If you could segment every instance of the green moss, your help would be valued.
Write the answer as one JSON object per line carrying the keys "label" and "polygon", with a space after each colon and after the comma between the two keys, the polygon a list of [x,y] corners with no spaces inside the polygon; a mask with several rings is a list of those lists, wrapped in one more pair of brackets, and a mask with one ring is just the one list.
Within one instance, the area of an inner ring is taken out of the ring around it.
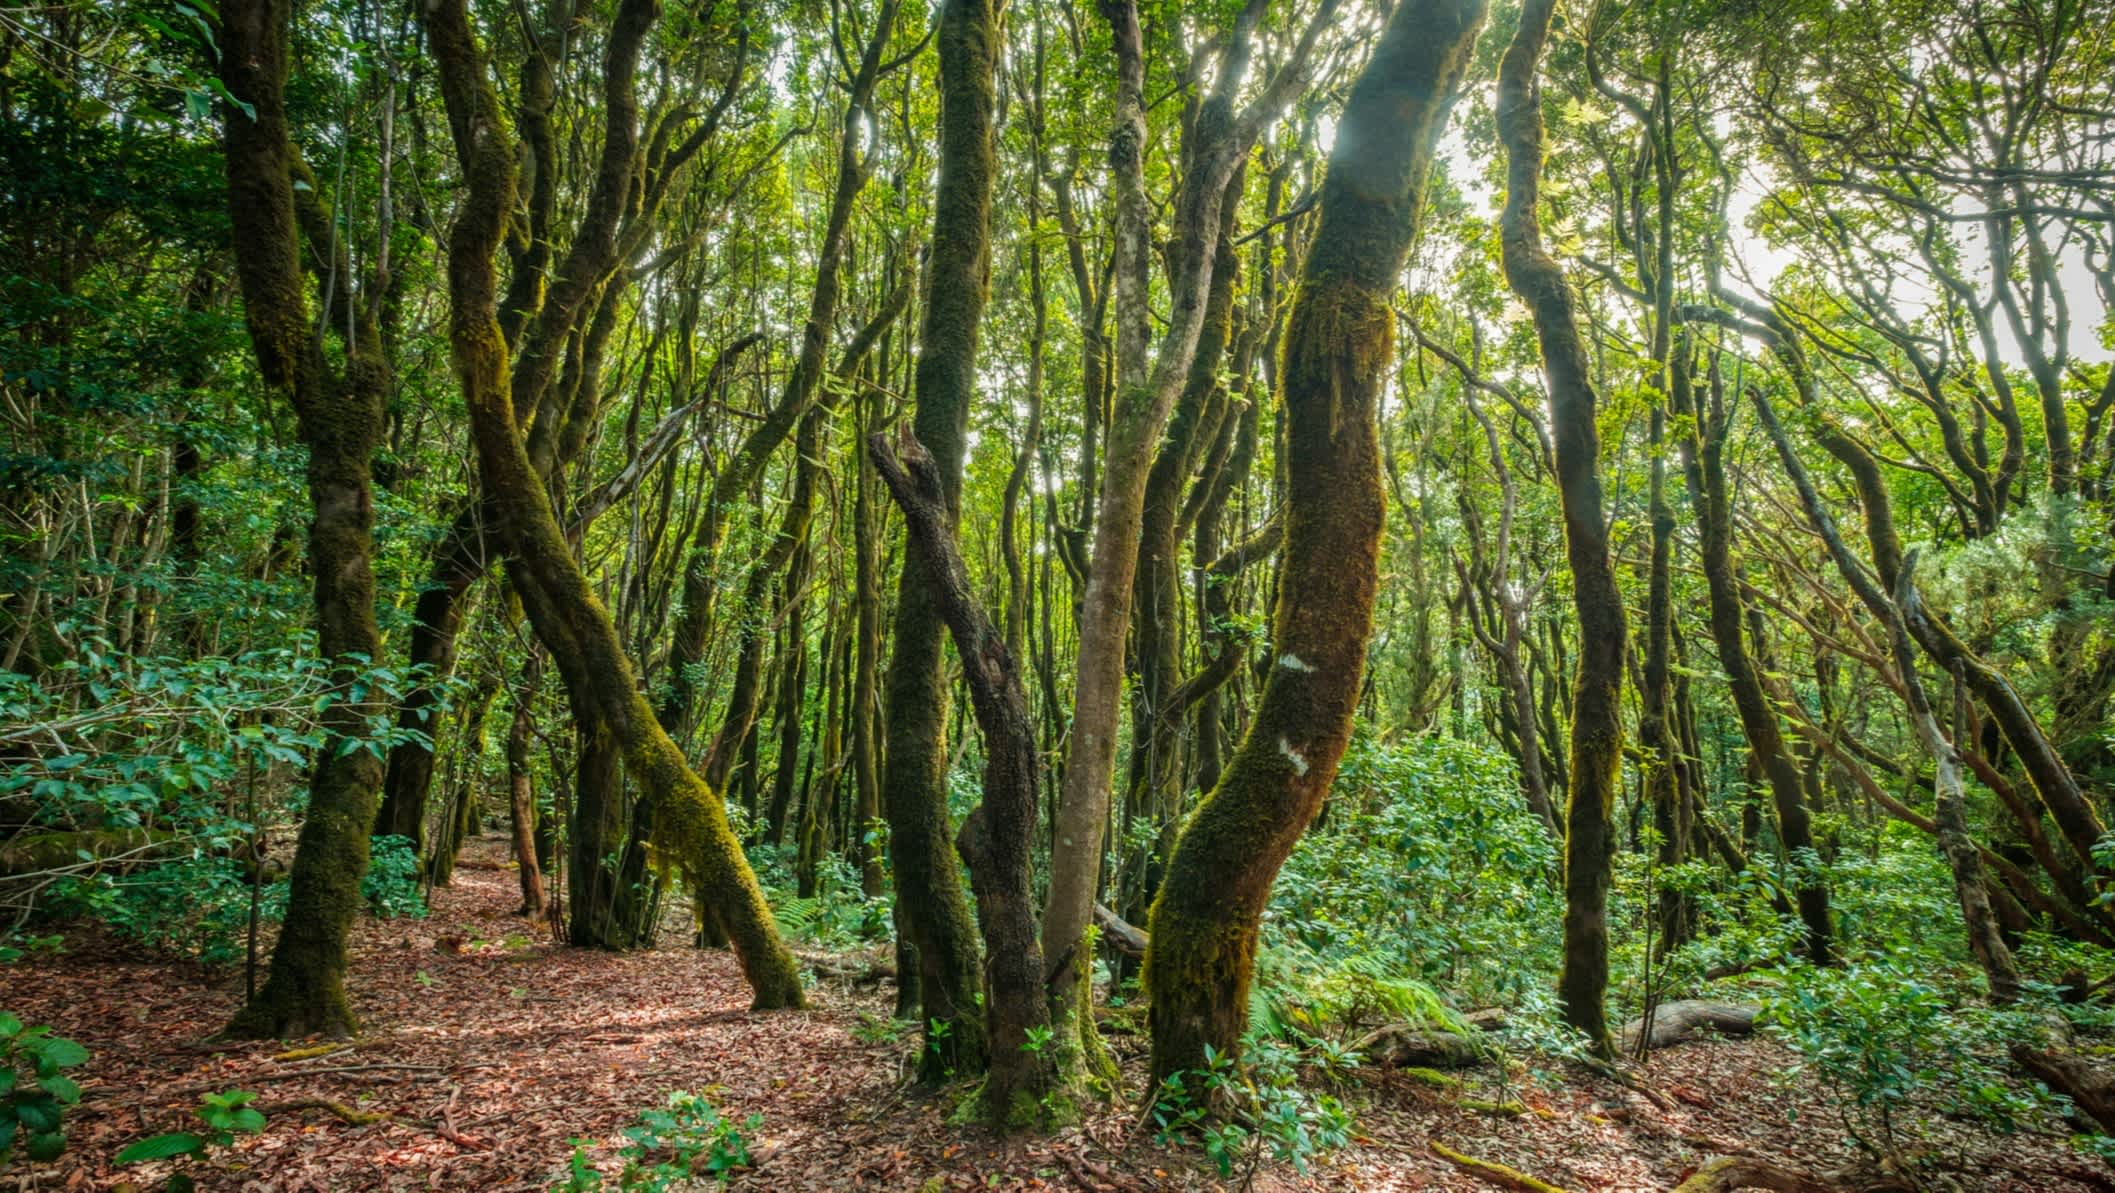
{"label": "green moss", "polygon": [[1462,1083],[1458,1076],[1430,1068],[1413,1066],[1398,1070],[1400,1075],[1414,1083],[1431,1088],[1448,1091],[1458,1090]]}

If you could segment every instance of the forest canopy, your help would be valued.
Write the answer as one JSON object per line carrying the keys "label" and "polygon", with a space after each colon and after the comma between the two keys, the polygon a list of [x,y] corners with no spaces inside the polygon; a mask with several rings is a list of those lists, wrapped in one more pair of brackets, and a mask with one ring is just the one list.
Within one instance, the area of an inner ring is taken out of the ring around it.
{"label": "forest canopy", "polygon": [[2108,1188],[2115,1126],[2115,8],[2101,0],[1239,0],[695,0],[57,0],[0,8],[0,1172],[213,1186],[301,1170],[310,1187],[395,1187],[359,1165],[410,1165],[443,1188],[823,1187],[1258,1187]]}

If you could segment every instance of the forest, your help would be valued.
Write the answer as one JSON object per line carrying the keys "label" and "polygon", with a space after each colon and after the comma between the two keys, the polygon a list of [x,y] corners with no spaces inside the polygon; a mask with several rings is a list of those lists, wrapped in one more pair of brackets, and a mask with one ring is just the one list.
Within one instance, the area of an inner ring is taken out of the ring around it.
{"label": "forest", "polygon": [[0,0],[0,1187],[25,1190],[1425,1190],[1938,1193],[2115,1189],[2115,2],[2054,0]]}

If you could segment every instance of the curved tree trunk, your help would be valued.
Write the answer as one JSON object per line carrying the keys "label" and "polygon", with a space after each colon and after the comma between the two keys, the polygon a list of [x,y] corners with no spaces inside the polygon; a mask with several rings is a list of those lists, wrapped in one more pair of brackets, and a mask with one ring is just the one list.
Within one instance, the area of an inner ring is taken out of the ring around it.
{"label": "curved tree trunk", "polygon": [[1545,143],[1538,72],[1553,13],[1554,0],[1526,0],[1518,29],[1501,62],[1497,100],[1498,131],[1507,156],[1507,197],[1501,220],[1501,244],[1507,281],[1534,318],[1550,394],[1554,455],[1580,640],[1570,730],[1569,795],[1566,813],[1564,956],[1558,991],[1565,1019],[1605,1054],[1610,1046],[1604,1001],[1608,977],[1606,903],[1611,869],[1613,805],[1618,788],[1623,735],[1621,693],[1626,647],[1625,613],[1609,553],[1598,456],[1597,398],[1569,284],[1560,265],[1543,246],[1537,208]]}
{"label": "curved tree trunk", "polygon": [[[975,926],[954,863],[946,796],[948,685],[942,670],[943,621],[938,596],[925,569],[905,566],[899,578],[894,652],[889,669],[882,797],[888,822],[900,926],[916,951],[928,1046],[921,1053],[921,1073],[929,1078],[984,1069],[987,1053],[986,1025],[977,1005],[982,986]],[[940,171],[914,386],[916,436],[934,458],[950,532],[960,516],[961,484],[979,330],[988,295],[997,15],[990,0],[945,0],[937,29],[941,80]],[[944,1035],[929,1032],[934,1021],[948,1024]]]}
{"label": "curved tree trunk", "polygon": [[957,849],[969,867],[986,949],[988,986],[985,1013],[990,1061],[981,1097],[986,1120],[1001,1130],[1047,1125],[1053,1113],[1066,1117],[1072,1109],[1051,1099],[1058,1077],[1052,1053],[1033,1042],[1036,1031],[1047,1031],[1049,1011],[1031,880],[1031,864],[1039,806],[1040,759],[1035,728],[1015,655],[974,594],[950,524],[953,520],[932,456],[913,441],[897,461],[878,431],[870,440],[870,454],[904,514],[915,563],[927,573],[937,605],[962,657],[976,717],[984,737],[983,803],[966,818],[957,839]]}
{"label": "curved tree trunk", "polygon": [[[295,185],[300,174],[310,203],[321,203],[292,147],[285,104],[291,8],[287,0],[234,0],[222,12],[223,80],[230,95],[251,110],[228,106],[224,122],[230,213],[247,324],[262,376],[296,411],[300,438],[309,451],[307,478],[313,509],[308,545],[317,617],[318,648],[341,688],[351,683],[356,662],[380,657],[380,636],[374,611],[372,457],[381,439],[388,368],[373,321],[362,314],[348,342],[342,376],[332,375],[309,320]],[[336,700],[321,716],[326,738],[314,757],[307,810],[293,861],[287,912],[265,985],[227,1027],[227,1035],[250,1038],[350,1033],[358,1026],[344,987],[347,932],[362,903],[360,890],[383,765],[368,749],[348,748],[378,709],[370,697]]]}
{"label": "curved tree trunk", "polygon": [[[1797,767],[1784,742],[1778,722],[1746,643],[1739,577],[1735,573],[1731,555],[1732,519],[1722,456],[1728,421],[1715,364],[1711,373],[1709,411],[1693,398],[1686,342],[1674,359],[1673,386],[1677,413],[1689,416],[1694,429],[1681,446],[1696,512],[1703,568],[1707,580],[1710,624],[1730,693],[1754,760],[1770,787],[1777,814],[1779,838],[1795,874],[1806,874],[1801,856],[1814,850],[1811,820]],[[1827,889],[1810,874],[1795,880],[1796,900],[1805,931],[1805,947],[1814,964],[1828,965],[1833,952]]]}
{"label": "curved tree trunk", "polygon": [[1392,357],[1394,316],[1388,307],[1420,219],[1422,191],[1435,143],[1464,74],[1484,12],[1483,0],[1406,0],[1394,12],[1347,102],[1319,200],[1319,224],[1290,319],[1281,384],[1289,453],[1285,562],[1274,623],[1276,657],[1246,741],[1177,844],[1151,918],[1144,977],[1151,999],[1153,1088],[1173,1072],[1204,1067],[1206,1048],[1234,1055],[1244,1028],[1260,917],[1276,873],[1325,797],[1348,739],[1361,685],[1376,586],[1383,511],[1375,405]]}
{"label": "curved tree trunk", "polygon": [[421,14],[434,53],[466,192],[448,247],[451,352],[470,416],[484,488],[494,507],[496,532],[515,562],[525,609],[564,677],[578,718],[608,724],[654,828],[653,840],[696,886],[708,893],[732,939],[759,1009],[801,1006],[798,974],[727,820],[721,797],[691,771],[641,695],[613,622],[592,591],[572,554],[519,432],[507,381],[507,356],[497,317],[495,256],[513,203],[516,164],[461,0],[434,0]]}

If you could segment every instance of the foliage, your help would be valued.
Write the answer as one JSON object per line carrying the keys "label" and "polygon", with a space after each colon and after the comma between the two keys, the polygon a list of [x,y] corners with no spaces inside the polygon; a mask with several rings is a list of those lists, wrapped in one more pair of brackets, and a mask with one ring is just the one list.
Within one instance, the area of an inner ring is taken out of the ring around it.
{"label": "foliage", "polygon": [[1304,1175],[1314,1160],[1349,1143],[1353,1120],[1344,1105],[1331,1095],[1302,1090],[1297,1082],[1302,1052],[1275,1040],[1252,1036],[1244,1041],[1242,1064],[1206,1045],[1206,1068],[1171,1073],[1156,1092],[1151,1112],[1159,1144],[1196,1141],[1224,1179],[1240,1168],[1250,1173],[1266,1157],[1291,1164]]}
{"label": "foliage", "polygon": [[[703,1095],[679,1091],[670,1093],[664,1108],[642,1111],[636,1125],[623,1131],[628,1142],[619,1150],[624,1162],[615,1187],[627,1193],[655,1193],[685,1187],[701,1176],[723,1183],[737,1170],[748,1166],[751,1160],[745,1132],[753,1133],[762,1126],[762,1116],[754,1113],[738,1125],[728,1119]],[[565,1180],[552,1187],[565,1193],[582,1193],[609,1188],[588,1161],[585,1146],[576,1142]]]}
{"label": "foliage", "polygon": [[425,918],[428,910],[420,887],[421,871],[415,843],[402,836],[383,835],[371,839],[369,865],[362,881],[362,893],[372,913],[383,919],[400,917]]}
{"label": "foliage", "polygon": [[1325,1013],[1333,1002],[1350,1012],[1361,999],[1404,1003],[1405,1017],[1417,1010],[1419,983],[1438,983],[1473,1005],[1514,1000],[1538,973],[1555,969],[1554,925],[1560,904],[1550,883],[1556,853],[1543,825],[1523,808],[1511,760],[1491,747],[1444,736],[1423,735],[1394,746],[1359,740],[1348,753],[1325,818],[1305,835],[1279,876],[1266,917],[1264,973],[1299,975],[1302,984],[1334,984],[1335,990],[1286,994],[1289,1000],[1320,998]]}
{"label": "foliage", "polygon": [[[82,916],[98,921],[118,938],[147,948],[189,957],[207,965],[225,965],[243,957],[253,887],[241,862],[234,858],[199,855],[129,873],[100,872],[61,880],[53,886],[47,910],[54,916]],[[259,925],[277,925],[284,917],[288,884],[275,880],[255,886]]]}
{"label": "foliage", "polygon": [[63,1120],[65,1109],[79,1103],[81,1087],[63,1072],[89,1060],[89,1051],[76,1042],[52,1035],[48,1026],[25,1026],[16,1015],[0,1009],[0,1165],[7,1163],[17,1150],[31,1163],[50,1163],[64,1151],[67,1141]]}
{"label": "foliage", "polygon": [[1910,959],[1878,954],[1835,969],[1796,968],[1782,972],[1782,985],[1765,990],[1759,1022],[1799,1053],[1802,1063],[1787,1074],[1810,1073],[1828,1091],[1851,1142],[1881,1158],[1896,1157],[1922,1130],[1926,1115],[1935,1111],[1968,1115],[2010,1131],[2040,1106],[2035,1098],[2005,1076],[2004,1044],[2032,1031],[2033,1015],[2001,1014],[1953,1006]]}
{"label": "foliage", "polygon": [[[266,1116],[249,1104],[258,1097],[254,1092],[231,1090],[205,1094],[194,1114],[204,1125],[204,1132],[184,1131],[168,1132],[137,1141],[121,1150],[115,1157],[115,1163],[123,1165],[166,1160],[202,1161],[215,1149],[231,1146],[237,1135],[259,1133],[266,1124]],[[174,1193],[191,1188],[193,1184],[187,1174],[180,1171],[170,1177],[166,1187]]]}

